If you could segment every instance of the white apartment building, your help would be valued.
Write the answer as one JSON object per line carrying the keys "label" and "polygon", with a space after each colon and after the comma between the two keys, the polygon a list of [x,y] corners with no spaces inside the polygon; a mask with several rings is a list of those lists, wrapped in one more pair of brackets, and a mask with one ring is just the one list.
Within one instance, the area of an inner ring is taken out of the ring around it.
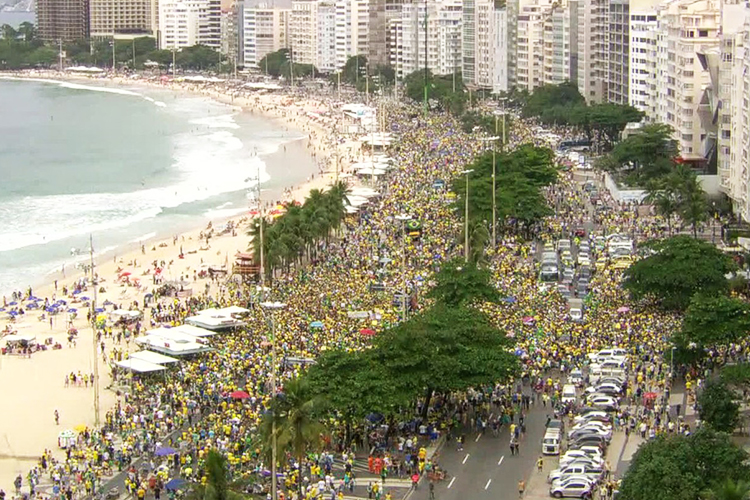
{"label": "white apartment building", "polygon": [[331,0],[293,0],[290,23],[289,37],[295,64],[313,64],[317,70],[324,72],[332,72],[336,67],[336,4]]}
{"label": "white apartment building", "polygon": [[606,98],[606,84],[609,68],[609,0],[580,0],[578,4],[577,63],[577,80],[579,91],[588,102],[600,102]]}
{"label": "white apartment building", "polygon": [[650,121],[655,115],[656,78],[657,64],[657,12],[656,8],[657,0],[631,0],[629,18],[629,95],[628,104],[645,113],[646,120]]}
{"label": "white apartment building", "polygon": [[514,84],[517,88],[531,92],[536,88],[544,84],[544,56],[545,24],[552,8],[552,0],[522,0],[518,7],[516,27],[515,53],[510,55],[511,60],[515,54],[515,78]]}
{"label": "white apartment building", "polygon": [[542,84],[558,84],[571,80],[571,46],[570,41],[571,25],[569,11],[567,4],[564,0],[562,2],[553,4],[547,12],[544,21],[542,76],[541,80]]}
{"label": "white apartment building", "polygon": [[[425,2],[403,4],[400,22],[391,22],[391,29],[398,28],[395,32],[398,38],[391,51],[401,55],[389,57],[397,63],[395,69],[400,79],[415,71],[423,69],[426,65],[429,70],[438,75],[452,74],[461,70],[461,41],[462,11],[461,0],[430,0]],[[491,45],[489,39],[486,44]]]}
{"label": "white apartment building", "polygon": [[111,37],[115,34],[115,38],[141,36],[156,36],[158,29],[158,0],[88,0],[90,34],[91,38]]}
{"label": "white apartment building", "polygon": [[[729,148],[728,155],[729,159],[728,166],[719,157],[719,173],[721,182],[720,187],[729,197],[732,201],[735,214],[739,215],[745,222],[750,222],[750,43],[750,9],[745,9],[743,28],[739,34],[735,36],[731,89],[731,119]],[[724,174],[729,178],[726,182],[723,178]]]}
{"label": "white apartment building", "polygon": [[205,45],[216,50],[220,50],[221,36],[221,15],[220,0],[159,0],[159,49],[179,49],[199,44]]}
{"label": "white apartment building", "polygon": [[630,55],[629,46],[630,39],[629,34],[629,20],[630,0],[610,0],[608,12],[609,20],[609,26],[606,31],[607,43],[607,60],[605,85],[603,99],[610,103],[621,104],[627,104],[629,99],[629,59]]}
{"label": "white apartment building", "polygon": [[242,30],[243,65],[247,67],[257,67],[261,60],[268,54],[289,47],[288,35],[291,12],[291,8],[279,8],[267,3],[263,3],[251,8],[245,7],[243,11]]}
{"label": "white apartment building", "polygon": [[671,125],[674,129],[681,156],[686,160],[697,161],[709,154],[708,135],[703,129],[699,113],[704,95],[704,90],[710,83],[709,72],[702,67],[698,54],[719,46],[720,11],[718,1],[710,0],[673,0],[661,7],[658,19],[657,44],[657,57],[655,121]]}
{"label": "white apartment building", "polygon": [[336,0],[335,34],[336,38],[336,69],[343,68],[349,58],[356,55],[368,55],[369,23],[369,0]]}

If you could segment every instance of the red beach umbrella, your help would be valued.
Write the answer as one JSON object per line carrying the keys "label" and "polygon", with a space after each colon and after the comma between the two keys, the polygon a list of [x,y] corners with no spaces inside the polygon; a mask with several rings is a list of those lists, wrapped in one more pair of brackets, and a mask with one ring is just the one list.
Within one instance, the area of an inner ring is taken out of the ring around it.
{"label": "red beach umbrella", "polygon": [[234,399],[248,399],[250,396],[247,392],[243,391],[235,391],[231,393],[230,392],[230,397]]}

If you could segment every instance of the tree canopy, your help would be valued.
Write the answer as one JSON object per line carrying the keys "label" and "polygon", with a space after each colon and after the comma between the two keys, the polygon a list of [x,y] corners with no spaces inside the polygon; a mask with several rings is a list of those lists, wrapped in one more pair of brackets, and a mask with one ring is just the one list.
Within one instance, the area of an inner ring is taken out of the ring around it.
{"label": "tree canopy", "polygon": [[425,95],[425,85],[427,88],[427,96],[428,100],[436,102],[437,105],[457,116],[461,115],[464,111],[467,98],[466,99],[465,89],[460,74],[440,75],[435,75],[429,70],[420,69],[406,76],[404,80],[406,91],[406,95],[416,102],[423,102]]}
{"label": "tree canopy", "polygon": [[434,275],[435,285],[427,294],[428,297],[434,299],[438,302],[450,306],[457,306],[468,305],[475,301],[498,302],[500,298],[498,291],[491,283],[491,271],[472,262],[465,263],[460,259],[454,259],[442,265],[440,270]]}
{"label": "tree canopy", "polygon": [[625,271],[623,285],[635,300],[639,300],[647,297],[654,299],[664,308],[683,310],[688,307],[694,294],[714,295],[725,294],[728,290],[728,281],[725,275],[735,270],[736,266],[731,258],[710,243],[682,235],[660,240],[653,240],[644,244],[656,253],[634,263]]}
{"label": "tree canopy", "polygon": [[672,138],[673,130],[668,124],[650,124],[618,143],[609,154],[601,159],[598,163],[599,168],[618,174],[626,184],[636,186],[647,186],[649,182],[669,174],[675,165],[674,161],[678,153],[677,142]]}
{"label": "tree canopy", "polygon": [[716,432],[710,429],[700,429],[691,435],[675,434],[660,435],[640,446],[623,478],[620,490],[622,500],[651,500],[656,497],[662,500],[696,500],[702,492],[727,479],[738,480],[747,478],[750,470],[747,464],[748,454],[732,442],[727,434]]}
{"label": "tree canopy", "polygon": [[[542,187],[550,185],[556,181],[558,172],[553,162],[553,153],[548,149],[525,143],[511,151],[495,154],[495,182],[496,210],[499,224],[513,221],[520,226],[529,226],[552,213],[542,192]],[[491,224],[492,218],[492,189],[493,157],[492,152],[486,152],[476,158],[467,168],[474,170],[469,176],[469,216],[471,222],[486,221]],[[465,210],[466,181],[463,175],[453,179],[452,190],[458,195],[454,205],[462,216]]]}
{"label": "tree canopy", "polygon": [[681,330],[674,335],[674,343],[681,346],[696,345],[701,349],[725,345],[736,342],[746,337],[750,331],[750,304],[739,298],[717,295],[708,296],[697,293],[691,300],[684,317]]}
{"label": "tree canopy", "polygon": [[731,434],[738,424],[740,419],[739,412],[739,404],[736,402],[737,396],[722,380],[709,380],[701,391],[697,400],[700,418],[712,428],[717,431],[724,432]]}

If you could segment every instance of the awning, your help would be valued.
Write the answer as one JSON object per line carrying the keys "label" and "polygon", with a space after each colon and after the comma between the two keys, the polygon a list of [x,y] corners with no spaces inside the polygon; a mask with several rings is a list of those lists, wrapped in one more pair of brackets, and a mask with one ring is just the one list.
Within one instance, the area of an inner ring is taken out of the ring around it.
{"label": "awning", "polygon": [[161,354],[151,351],[143,350],[145,351],[140,351],[130,354],[129,359],[136,359],[144,361],[155,364],[161,365],[179,362],[177,358],[172,357]]}
{"label": "awning", "polygon": [[207,329],[185,324],[173,328],[170,330],[174,331],[192,336],[196,338],[201,338],[213,336],[218,334],[218,332],[212,331]]}
{"label": "awning", "polygon": [[114,363],[121,368],[127,369],[131,371],[139,373],[143,373],[159,371],[165,370],[165,366],[138,359],[130,358],[123,361],[118,361]]}

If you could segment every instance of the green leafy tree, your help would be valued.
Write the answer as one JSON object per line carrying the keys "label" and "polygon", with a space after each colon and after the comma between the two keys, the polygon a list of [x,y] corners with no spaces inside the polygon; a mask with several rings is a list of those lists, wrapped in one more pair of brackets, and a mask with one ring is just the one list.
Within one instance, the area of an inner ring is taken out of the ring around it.
{"label": "green leafy tree", "polygon": [[580,93],[576,84],[571,82],[564,82],[557,85],[544,85],[536,88],[527,101],[521,113],[527,117],[535,116],[539,117],[543,115],[551,109],[560,108],[568,108],[585,105],[585,99]]}
{"label": "green leafy tree", "polygon": [[414,397],[424,393],[425,398],[421,414],[426,415],[433,392],[445,393],[507,381],[517,374],[520,366],[518,359],[511,351],[512,341],[492,323],[486,313],[473,308],[438,303],[434,306],[376,337],[374,354],[393,376],[395,387],[404,387],[407,393],[411,390]]}
{"label": "green leafy tree", "polygon": [[739,404],[736,402],[737,396],[725,383],[720,380],[709,380],[699,395],[697,400],[700,418],[714,429],[714,430],[731,434],[737,426],[740,420],[739,411]]}
{"label": "green leafy tree", "polygon": [[709,243],[686,236],[677,236],[666,239],[649,241],[646,246],[654,250],[655,254],[635,262],[625,271],[623,286],[636,301],[647,297],[655,299],[663,308],[685,310],[694,294],[714,295],[725,294],[728,289],[728,281],[725,275],[735,270],[736,266],[730,257]]}
{"label": "green leafy tree", "polygon": [[747,464],[748,454],[732,442],[728,435],[709,429],[701,429],[690,435],[674,434],[660,435],[640,446],[622,480],[620,495],[623,500],[651,500],[655,498],[662,500],[694,500],[716,483],[729,479],[735,480],[747,479],[750,469]]}
{"label": "green leafy tree", "polygon": [[750,332],[750,305],[742,299],[720,295],[695,295],[691,300],[684,317],[681,330],[675,334],[674,340],[676,344],[684,346],[694,343],[700,348],[721,346],[737,342],[745,338]]}
{"label": "green leafy tree", "polygon": [[677,176],[671,174],[654,179],[647,184],[647,195],[644,201],[653,205],[659,215],[665,218],[667,225],[668,233],[671,237],[672,231],[672,220],[674,215],[677,214],[680,207],[680,189],[681,185],[680,180]]}
{"label": "green leafy tree", "polygon": [[599,168],[612,171],[622,175],[626,184],[647,186],[650,181],[668,174],[674,168],[674,158],[678,155],[677,142],[672,138],[673,130],[670,126],[663,124],[653,124],[645,126],[638,132],[619,142],[610,153],[597,163]]}
{"label": "green leafy tree", "polygon": [[466,263],[459,259],[454,259],[442,265],[440,270],[432,277],[435,282],[434,287],[427,293],[427,297],[435,300],[439,303],[454,307],[468,305],[476,301],[496,303],[500,300],[499,291],[491,284],[492,276],[491,271],[472,262]]}
{"label": "green leafy tree", "polygon": [[639,122],[643,117],[643,113],[629,105],[622,105],[610,103],[592,105],[588,110],[587,115],[587,125],[598,133],[598,138],[605,150],[609,150],[620,139],[620,135],[628,123],[635,122]]}
{"label": "green leafy tree", "polygon": [[738,364],[726,365],[721,368],[720,377],[722,381],[729,385],[739,387],[745,387],[750,386],[750,363],[736,363]]}
{"label": "green leafy tree", "polygon": [[[277,77],[282,75],[282,66],[288,64],[289,56],[289,49],[284,48],[277,51],[269,53],[259,61],[258,66],[263,73]],[[286,76],[290,75],[287,68]]]}
{"label": "green leafy tree", "polygon": [[697,229],[699,224],[707,220],[708,214],[708,203],[706,194],[697,178],[697,175],[683,166],[677,171],[682,180],[680,193],[681,199],[680,198],[679,212],[683,220],[691,225],[693,230],[693,236],[697,239]]}

